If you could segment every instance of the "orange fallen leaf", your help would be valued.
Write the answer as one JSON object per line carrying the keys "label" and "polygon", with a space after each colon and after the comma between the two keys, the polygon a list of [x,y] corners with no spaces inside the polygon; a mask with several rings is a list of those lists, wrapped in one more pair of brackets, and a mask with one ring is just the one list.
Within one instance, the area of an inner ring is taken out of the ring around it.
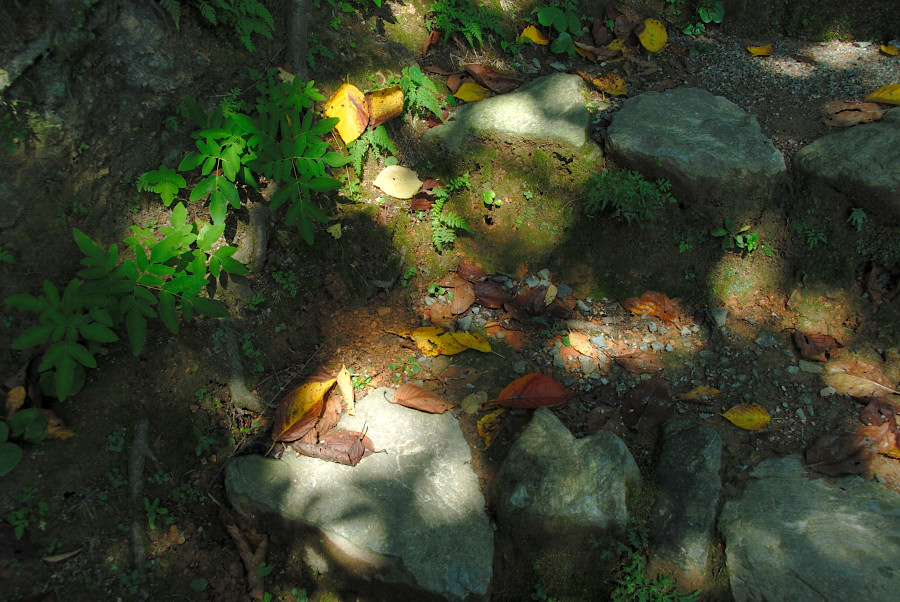
{"label": "orange fallen leaf", "polygon": [[570,331],[568,335],[568,339],[571,347],[577,351],[582,355],[589,357],[597,357],[597,353],[594,347],[590,342],[587,336],[580,332],[576,331]]}
{"label": "orange fallen leaf", "polygon": [[453,407],[445,402],[435,393],[417,385],[407,383],[399,387],[394,393],[392,403],[429,413],[436,414],[440,414]]}
{"label": "orange fallen leaf", "polygon": [[881,52],[887,55],[892,56],[897,56],[900,51],[897,46],[892,44],[882,45],[880,47]]}
{"label": "orange fallen leaf", "polygon": [[732,423],[740,428],[747,430],[760,430],[769,424],[771,417],[765,408],[754,404],[742,403],[731,408],[721,415]]}
{"label": "orange fallen leaf", "polygon": [[699,385],[690,391],[681,395],[680,399],[685,401],[706,402],[706,398],[714,397],[722,393],[721,391],[708,385]]}
{"label": "orange fallen leaf", "polygon": [[570,393],[557,381],[551,377],[540,373],[532,373],[517,379],[505,387],[497,397],[497,404],[501,406],[525,408],[550,407],[562,404],[569,399]]}
{"label": "orange fallen leaf", "polygon": [[628,298],[621,301],[621,305],[636,315],[648,314],[658,317],[666,323],[669,323],[675,320],[675,309],[671,300],[664,294],[653,291],[647,291],[639,298]]}
{"label": "orange fallen leaf", "polygon": [[423,43],[422,50],[423,55],[427,54],[428,51],[432,44],[436,43],[440,38],[440,31],[436,29],[432,30]]}
{"label": "orange fallen leaf", "polygon": [[827,361],[830,357],[830,350],[843,347],[833,336],[820,333],[805,333],[795,330],[793,334],[793,339],[801,355],[806,358],[818,361]]}
{"label": "orange fallen leaf", "polygon": [[854,125],[876,121],[882,118],[886,110],[879,107],[877,103],[870,102],[864,103],[858,103],[846,101],[829,101],[824,108],[825,113],[824,122],[828,125],[836,127],[849,127]]}

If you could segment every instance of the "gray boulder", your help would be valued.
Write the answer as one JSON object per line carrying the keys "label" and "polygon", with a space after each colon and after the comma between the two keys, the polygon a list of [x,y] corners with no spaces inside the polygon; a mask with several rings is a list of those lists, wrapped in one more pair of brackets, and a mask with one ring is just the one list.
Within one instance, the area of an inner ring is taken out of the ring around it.
{"label": "gray boulder", "polygon": [[611,533],[624,533],[628,516],[626,501],[640,491],[640,471],[623,441],[611,432],[601,431],[579,440],[547,408],[538,408],[529,424],[512,446],[495,479],[492,500],[500,526],[527,525],[531,528],[547,527],[578,530],[588,528]]}
{"label": "gray boulder", "polygon": [[681,88],[661,92],[647,92],[625,101],[621,109],[613,115],[608,131],[606,153],[620,166],[638,171],[648,178],[665,178],[672,183],[672,192],[681,200],[693,201],[710,210],[707,214],[712,217],[737,217],[740,221],[747,213],[756,211],[762,202],[771,199],[786,182],[786,166],[782,155],[762,133],[755,117],[746,113],[731,101],[701,89]]}
{"label": "gray boulder", "polygon": [[886,113],[882,119],[874,123],[858,125],[841,132],[824,136],[801,149],[794,157],[794,164],[805,186],[821,186],[833,188],[846,195],[870,214],[889,220],[894,224],[900,224],[900,108],[894,108]]}
{"label": "gray boulder", "polygon": [[762,461],[754,470],[741,499],[725,503],[719,521],[719,528],[725,539],[727,564],[733,598],[739,602],[747,600],[785,601],[806,600],[844,601],[851,600],[889,601],[897,599],[900,570],[897,565],[900,549],[900,495],[876,483],[854,476],[835,479],[811,478],[797,455]]}
{"label": "gray boulder", "polygon": [[385,451],[365,458],[354,468],[287,453],[278,461],[253,455],[235,458],[226,466],[226,487],[230,501],[240,512],[271,514],[320,529],[341,552],[374,568],[377,577],[385,581],[405,583],[455,600],[486,593],[492,574],[493,537],[478,479],[471,467],[471,452],[456,419],[451,414],[430,415],[387,402],[394,391],[382,387],[358,402],[355,417],[345,416],[338,427],[345,430],[361,430],[365,427],[377,448]]}
{"label": "gray boulder", "polygon": [[558,74],[539,78],[513,92],[466,104],[453,113],[443,124],[427,131],[423,137],[423,142],[439,144],[453,153],[470,137],[490,137],[497,134],[516,136],[529,140],[547,139],[563,143],[580,150],[588,143],[588,128],[590,121],[590,113],[586,106],[590,96],[587,86],[578,75]]}
{"label": "gray boulder", "polygon": [[717,507],[721,488],[720,476],[722,440],[714,428],[683,419],[674,419],[667,422],[664,428],[661,455],[656,470],[658,494],[653,510],[653,522],[651,567],[656,571],[673,576],[681,589],[692,590],[700,588],[703,582],[713,540]]}

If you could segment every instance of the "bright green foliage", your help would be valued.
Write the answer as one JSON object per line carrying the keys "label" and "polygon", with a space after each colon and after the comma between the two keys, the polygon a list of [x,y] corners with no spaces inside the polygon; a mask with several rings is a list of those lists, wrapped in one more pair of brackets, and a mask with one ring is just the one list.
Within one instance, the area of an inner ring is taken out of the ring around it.
{"label": "bright green foliage", "polygon": [[[311,199],[311,194],[340,188],[340,182],[326,174],[326,168],[342,166],[351,160],[338,153],[328,151],[328,144],[320,138],[338,123],[337,117],[314,122],[313,102],[326,100],[312,82],[304,82],[297,78],[290,82],[281,82],[273,69],[259,86],[255,115],[249,115],[237,110],[241,104],[234,102],[223,103],[207,114],[192,98],[185,98],[183,105],[184,114],[200,128],[192,134],[197,150],[186,155],[179,165],[178,171],[187,172],[199,169],[202,178],[192,189],[189,196],[191,202],[209,198],[209,209],[213,224],[223,225],[229,208],[240,209],[239,184],[255,187],[259,175],[278,184],[270,204],[273,211],[285,206],[287,225],[296,224],[307,243],[313,244],[314,220],[326,222],[328,218]],[[163,192],[172,192],[171,177],[166,178],[163,191],[148,187],[156,180],[173,172],[161,169],[140,176],[138,186],[159,192],[164,202]]]}
{"label": "bright green foliage", "polygon": [[671,185],[668,181],[660,179],[654,183],[647,181],[638,171],[620,171],[608,170],[589,178],[586,183],[586,193],[585,212],[590,218],[610,207],[613,211],[613,217],[623,217],[629,225],[634,221],[642,221],[654,218],[666,202],[673,203],[677,201],[668,193]]}
{"label": "bright green foliage", "polygon": [[404,99],[405,110],[412,113],[422,114],[425,110],[440,118],[441,110],[437,97],[439,93],[435,84],[428,76],[424,74],[418,66],[414,65],[403,68],[400,83]]}
{"label": "bright green foliage", "polygon": [[356,140],[347,145],[350,161],[357,175],[361,175],[362,171],[362,163],[370,149],[374,155],[380,157],[383,152],[387,152],[395,154],[397,150],[393,143],[390,139],[383,125],[380,125],[375,128],[367,130]]}
{"label": "bright green foliage", "polygon": [[851,213],[847,221],[854,226],[857,232],[861,232],[866,221],[867,221],[868,217],[864,210],[861,208],[852,208]]}
{"label": "bright green foliage", "polygon": [[432,241],[437,251],[442,252],[444,247],[453,245],[456,238],[456,228],[472,232],[464,218],[450,210],[444,210],[444,206],[452,192],[461,189],[467,189],[470,185],[469,174],[467,173],[462,176],[453,179],[443,188],[436,187],[433,189],[435,201],[431,208]]}
{"label": "bright green foliage", "polygon": [[160,194],[162,200],[166,207],[169,207],[181,188],[185,187],[186,183],[183,177],[173,170],[161,164],[158,170],[154,170],[143,174],[137,180],[136,185],[139,191],[148,191]]}
{"label": "bright green foliage", "polygon": [[591,539],[592,546],[602,548],[601,558],[604,562],[617,561],[618,567],[615,577],[616,589],[612,592],[611,599],[616,602],[630,602],[634,601],[651,602],[694,602],[699,599],[700,591],[687,594],[677,589],[671,577],[663,575],[651,580],[647,570],[647,556],[649,548],[648,531],[630,525],[625,537],[625,541],[614,539],[597,540]]}
{"label": "bright green foliage", "polygon": [[80,262],[84,266],[61,293],[52,282],[44,281],[42,295],[19,294],[6,299],[6,304],[21,310],[37,313],[39,324],[28,329],[13,342],[13,349],[23,349],[50,342],[39,366],[42,389],[62,400],[79,391],[85,380],[85,368],[96,368],[95,354],[100,346],[119,340],[116,330],[124,324],[134,355],[140,354],[146,339],[147,319],[158,317],[170,331],[177,334],[179,326],[178,313],[187,321],[196,313],[216,317],[229,315],[223,304],[206,296],[206,288],[224,274],[247,274],[247,267],[231,257],[237,248],[225,245],[212,249],[222,236],[224,225],[214,225],[199,221],[186,223],[187,211],[181,202],[172,209],[170,224],[156,231],[132,226],[132,235],[124,240],[132,256],[120,262],[117,244],[105,250],[78,229],[74,231],[76,243],[85,256]]}
{"label": "bright green foliage", "polygon": [[537,7],[533,9],[532,14],[537,14],[539,23],[545,27],[552,27],[557,31],[557,36],[551,44],[551,50],[556,53],[567,53],[574,54],[574,43],[573,36],[577,38],[582,33],[583,27],[577,11],[577,0],[560,0],[552,2],[550,6]]}
{"label": "bright green foliage", "polygon": [[458,32],[463,35],[473,49],[476,39],[480,46],[484,47],[484,37],[490,32],[497,34],[500,38],[509,37],[500,24],[495,13],[485,9],[484,5],[476,5],[469,0],[438,0],[429,7],[429,16],[426,20],[426,26],[429,31],[437,30],[443,32],[445,41]]}

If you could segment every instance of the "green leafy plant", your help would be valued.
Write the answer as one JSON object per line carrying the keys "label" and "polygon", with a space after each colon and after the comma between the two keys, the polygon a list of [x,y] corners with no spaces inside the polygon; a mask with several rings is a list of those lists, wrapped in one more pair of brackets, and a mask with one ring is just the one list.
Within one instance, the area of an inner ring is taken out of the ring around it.
{"label": "green leafy plant", "polygon": [[0,421],[0,476],[4,476],[13,470],[23,459],[23,452],[18,442],[11,441],[11,439],[19,439],[26,442],[35,444],[44,440],[47,435],[47,426],[48,420],[46,415],[36,408],[27,408],[16,412],[6,421]]}
{"label": "green leafy plant", "polygon": [[404,270],[400,277],[401,285],[404,289],[407,286],[411,278],[415,276],[417,271],[415,266],[410,266]]}
{"label": "green leafy plant", "polygon": [[704,34],[706,25],[711,23],[720,24],[724,18],[724,8],[722,4],[719,0],[700,0],[700,4],[697,8],[697,13],[700,21],[693,24],[688,24],[682,31],[687,35],[698,36]]}
{"label": "green leafy plant", "polygon": [[416,65],[412,65],[403,68],[401,72],[400,84],[404,99],[404,109],[414,114],[423,114],[426,110],[439,118],[441,117],[441,110],[438,98],[439,92],[434,82]]}
{"label": "green leafy plant", "polygon": [[455,34],[462,34],[470,46],[474,49],[476,39],[480,47],[484,47],[484,38],[492,32],[501,38],[509,37],[501,25],[495,12],[488,10],[482,5],[477,5],[469,0],[438,0],[430,5],[428,15],[426,19],[426,28],[430,31],[436,30],[442,32],[445,41]]}
{"label": "green leafy plant", "polygon": [[553,0],[550,5],[534,8],[531,14],[537,14],[538,21],[542,26],[551,27],[556,30],[557,36],[551,44],[551,51],[560,54],[565,53],[574,54],[574,39],[583,34],[583,27],[578,13],[576,0]]}
{"label": "green leafy plant", "polygon": [[264,296],[255,293],[247,303],[247,309],[250,311],[257,311],[259,308],[266,300]]}
{"label": "green leafy plant", "polygon": [[310,32],[308,35],[308,48],[306,54],[306,60],[307,64],[311,70],[316,70],[316,57],[318,56],[327,59],[334,59],[334,56],[328,48],[322,44],[317,34]]}
{"label": "green leafy plant", "polygon": [[614,578],[617,587],[612,593],[610,599],[617,602],[645,601],[662,602],[693,602],[699,599],[700,591],[687,594],[677,589],[671,577],[663,575],[651,580],[647,573],[647,559],[649,548],[649,538],[648,531],[630,524],[624,539],[608,539],[598,540],[592,537],[589,541],[592,547],[601,549],[600,556],[602,560],[617,563]]}
{"label": "green leafy plant", "polygon": [[201,429],[194,425],[193,430],[194,434],[197,439],[197,443],[195,447],[195,453],[198,457],[211,451],[211,446],[215,443],[215,439],[210,437],[205,436]]}
{"label": "green leafy plant", "polygon": [[722,237],[722,249],[729,249],[736,248],[749,254],[754,252],[757,248],[759,244],[759,237],[757,233],[751,232],[752,225],[745,225],[738,229],[732,219],[724,219],[724,228],[718,228],[710,231],[710,235],[714,237]]}
{"label": "green leafy plant", "polygon": [[294,299],[298,293],[297,285],[298,283],[296,274],[292,272],[277,270],[279,271],[274,271],[272,275],[274,280],[281,285],[282,289]]}
{"label": "green leafy plant", "polygon": [[107,438],[107,444],[106,449],[111,452],[115,453],[119,453],[123,450],[125,441],[123,433],[114,430]]}
{"label": "green leafy plant", "polygon": [[485,206],[489,208],[499,208],[502,204],[502,199],[497,199],[495,191],[491,190],[487,190],[484,194],[483,198]]}
{"label": "green leafy plant", "polygon": [[[383,152],[388,152],[393,154],[397,154],[397,149],[389,137],[386,130],[382,124],[372,129],[368,129],[358,138],[347,145],[350,162],[358,176],[362,174],[362,165],[365,158],[370,151],[376,157],[381,157]],[[434,83],[428,80],[433,87]],[[412,86],[412,82],[408,85]],[[404,100],[406,96],[404,92]]]}
{"label": "green leafy plant", "polygon": [[[254,34],[258,34],[271,39],[274,26],[274,21],[271,14],[262,3],[257,0],[200,0],[193,3],[203,18],[214,26],[225,25],[232,31],[226,35],[235,35],[247,49],[252,52],[256,49],[250,37]],[[178,0],[159,0],[159,4],[170,16],[175,24],[176,29],[180,29],[180,20],[182,12],[182,3]]]}
{"label": "green leafy plant", "polygon": [[623,217],[628,224],[653,219],[667,202],[672,203],[677,202],[669,193],[671,185],[668,181],[660,179],[655,182],[649,182],[637,171],[620,170],[607,170],[588,179],[586,183],[586,192],[585,213],[591,218],[608,208],[612,210],[612,217]]}
{"label": "green leafy plant", "polygon": [[388,369],[394,373],[391,378],[396,382],[398,382],[402,379],[404,375],[409,378],[413,377],[418,374],[420,370],[420,366],[414,356],[408,356],[405,360],[398,358],[388,366]]}
{"label": "green leafy plant", "polygon": [[469,174],[467,173],[449,181],[444,188],[437,187],[433,189],[435,201],[431,208],[432,241],[437,251],[441,253],[444,247],[450,246],[455,242],[457,229],[461,229],[471,233],[472,231],[463,217],[450,210],[445,210],[445,205],[452,193],[460,189],[467,189],[470,185]]}
{"label": "green leafy plant", "polygon": [[852,208],[850,215],[847,221],[855,228],[857,232],[861,232],[866,221],[867,221],[868,217],[864,210],[861,208]]}
{"label": "green leafy plant", "polygon": [[159,498],[155,498],[153,502],[150,502],[148,498],[144,496],[143,500],[145,512],[148,520],[148,524],[151,530],[156,528],[155,520],[161,516],[168,514],[168,509],[160,506],[160,502]]}
{"label": "green leafy plant", "polygon": [[827,245],[827,238],[826,234],[819,230],[814,226],[810,224],[801,222],[795,222],[793,225],[795,231],[804,238],[807,248],[811,250],[819,244]]}

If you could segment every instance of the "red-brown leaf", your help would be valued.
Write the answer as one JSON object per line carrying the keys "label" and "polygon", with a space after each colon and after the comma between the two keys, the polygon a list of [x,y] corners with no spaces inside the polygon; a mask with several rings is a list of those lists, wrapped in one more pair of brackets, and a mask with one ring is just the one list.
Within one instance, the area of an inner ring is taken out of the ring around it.
{"label": "red-brown leaf", "polygon": [[817,361],[828,361],[830,358],[830,350],[843,347],[833,336],[820,333],[805,333],[795,330],[793,334],[793,340],[799,351],[802,356]]}
{"label": "red-brown leaf", "polygon": [[423,55],[426,55],[431,45],[437,42],[440,38],[440,32],[436,29],[432,30],[423,43],[422,52]]}
{"label": "red-brown leaf", "polygon": [[362,433],[353,431],[340,431],[326,434],[316,443],[294,442],[291,447],[299,453],[306,456],[351,466],[356,466],[362,458],[375,453],[373,441]]}
{"label": "red-brown leaf", "polygon": [[423,194],[420,194],[411,199],[410,204],[410,211],[418,211],[420,210],[424,211],[429,210],[436,200],[427,196]]}
{"label": "red-brown leaf", "polygon": [[399,387],[394,393],[392,403],[398,404],[410,408],[433,414],[440,414],[453,407],[445,402],[435,393],[417,385],[408,383]]}
{"label": "red-brown leaf", "polygon": [[595,46],[600,47],[607,45],[612,41],[612,33],[606,25],[605,22],[595,18],[592,27],[592,35]]}
{"label": "red-brown leaf", "polygon": [[869,475],[872,461],[878,452],[887,450],[896,442],[889,423],[879,426],[869,426],[861,428],[857,433],[842,435],[826,435],[817,440],[806,452],[806,458],[809,469],[834,477],[852,474]]}
{"label": "red-brown leaf", "polygon": [[484,280],[473,282],[473,286],[476,302],[487,308],[493,309],[497,309],[501,307],[506,303],[512,300],[512,295],[502,288],[502,286],[491,280]]}
{"label": "red-brown leaf", "polygon": [[550,407],[562,404],[569,399],[570,394],[561,384],[551,377],[540,373],[532,373],[517,379],[505,387],[497,397],[497,404],[501,406],[527,408]]}
{"label": "red-brown leaf", "polygon": [[457,274],[462,278],[473,283],[482,281],[488,276],[480,266],[464,261],[457,266]]}
{"label": "red-brown leaf", "polygon": [[666,295],[653,291],[647,291],[639,298],[630,298],[622,300],[621,305],[636,315],[646,314],[653,315],[668,323],[672,322],[676,318],[674,304]]}

